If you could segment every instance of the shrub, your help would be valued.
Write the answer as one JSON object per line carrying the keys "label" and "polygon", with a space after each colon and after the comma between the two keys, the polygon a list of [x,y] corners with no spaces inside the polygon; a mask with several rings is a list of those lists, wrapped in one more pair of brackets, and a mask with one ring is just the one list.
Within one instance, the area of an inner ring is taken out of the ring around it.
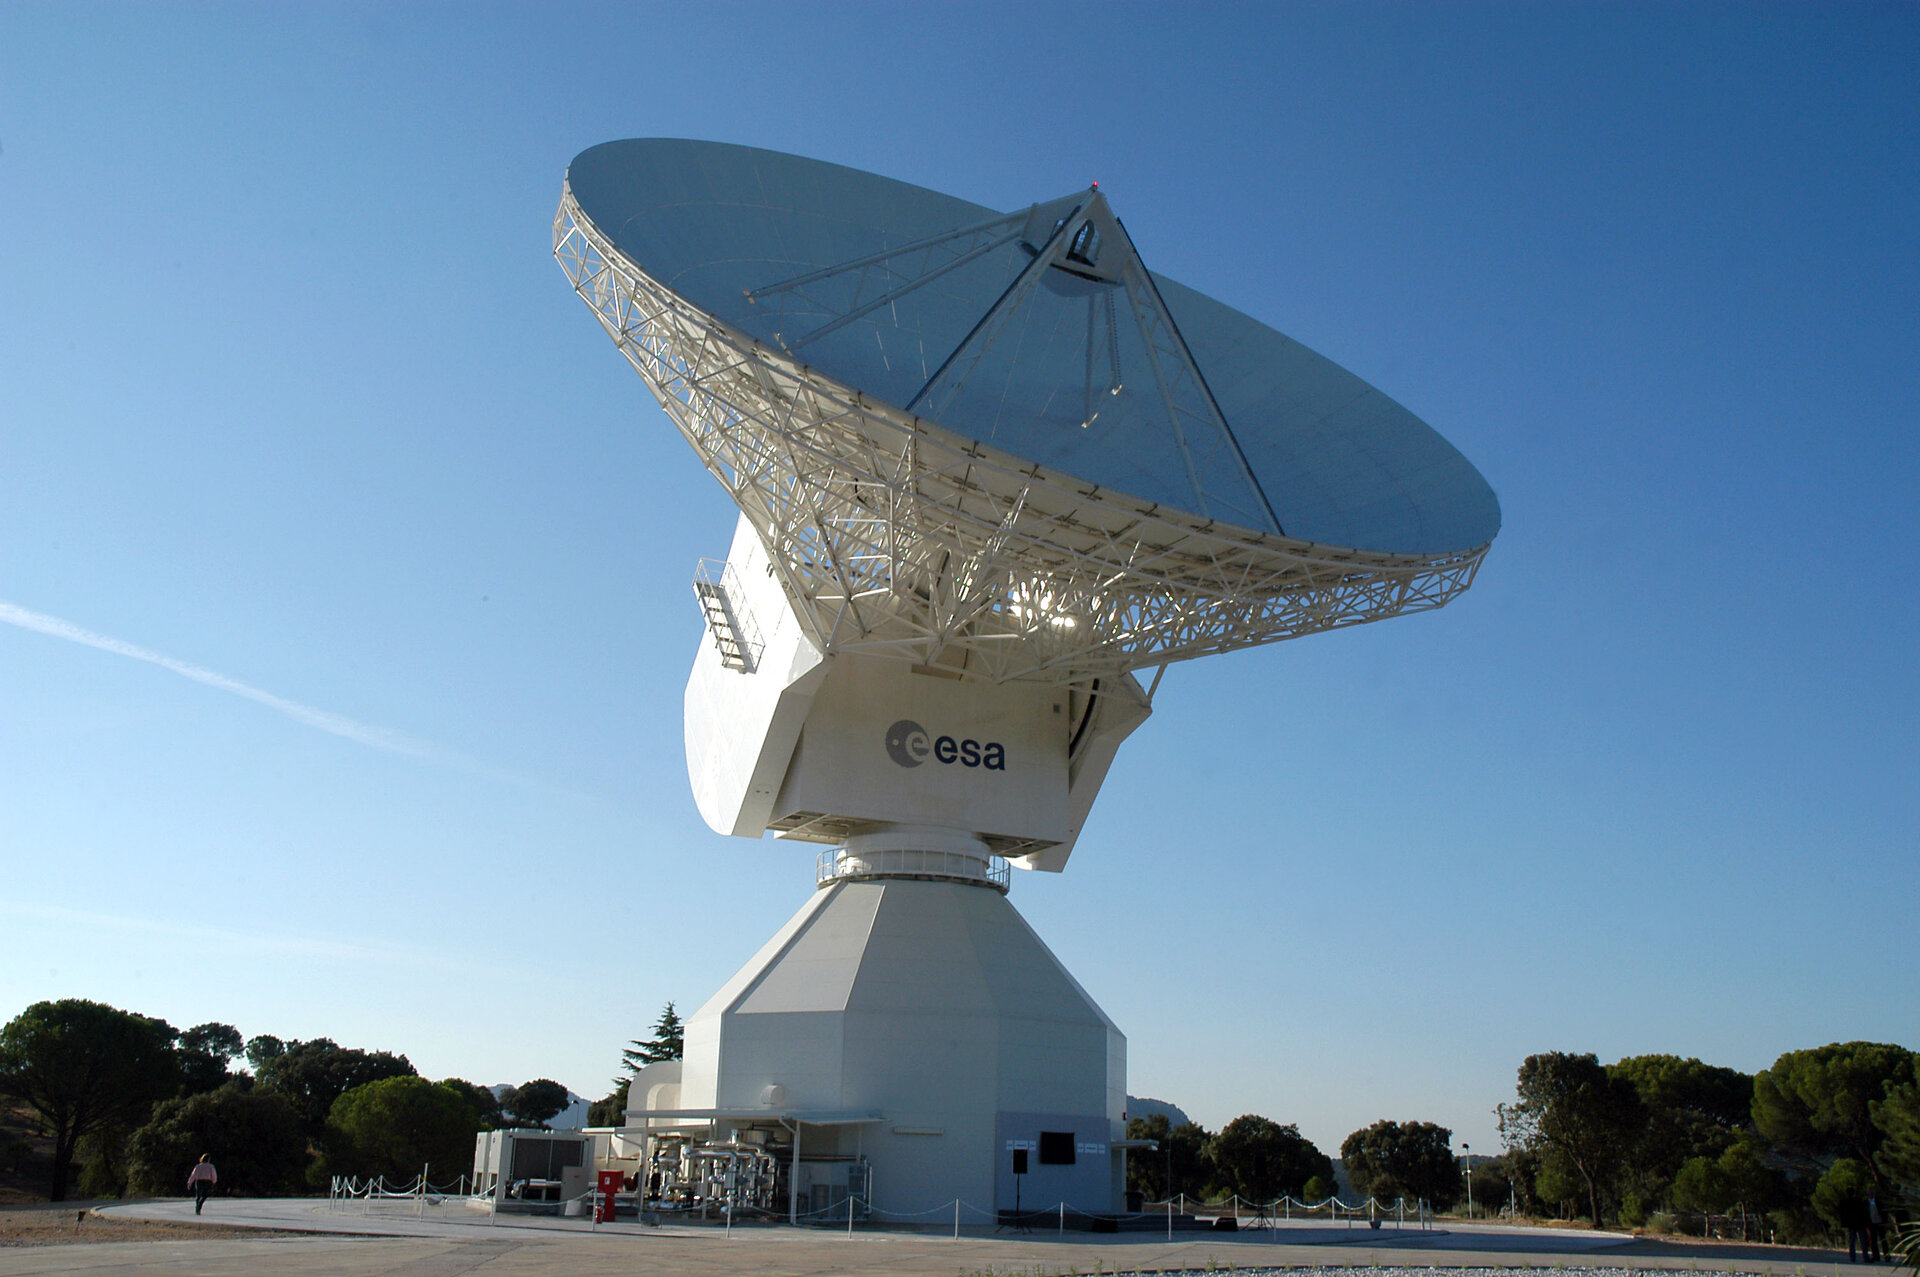
{"label": "shrub", "polygon": [[1646,1205],[1638,1193],[1630,1191],[1622,1196],[1619,1212],[1619,1217],[1622,1224],[1630,1228],[1637,1228],[1647,1223],[1649,1215]]}

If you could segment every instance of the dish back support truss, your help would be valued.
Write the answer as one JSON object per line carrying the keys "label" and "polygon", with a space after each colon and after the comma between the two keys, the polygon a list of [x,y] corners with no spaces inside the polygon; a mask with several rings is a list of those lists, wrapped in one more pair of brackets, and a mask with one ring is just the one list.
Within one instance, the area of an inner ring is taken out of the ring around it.
{"label": "dish back support truss", "polygon": [[619,253],[564,189],[554,228],[554,252],[570,281],[691,445],[754,526],[810,639],[825,652],[867,651],[960,670],[981,678],[1081,685],[1134,670],[1442,606],[1470,585],[1488,546],[1440,556],[1389,554],[1322,546],[1162,506],[1093,485],[968,439],[823,376],[792,354],[757,341],[688,302]]}

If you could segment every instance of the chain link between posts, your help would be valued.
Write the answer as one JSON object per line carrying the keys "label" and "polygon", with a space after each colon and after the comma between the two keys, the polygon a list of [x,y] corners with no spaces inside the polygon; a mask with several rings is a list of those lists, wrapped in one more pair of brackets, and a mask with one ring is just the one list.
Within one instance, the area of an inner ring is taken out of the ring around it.
{"label": "chain link between posts", "polygon": [[[1013,1211],[986,1209],[960,1198],[919,1211],[880,1211],[870,1198],[851,1193],[841,1201],[818,1208],[785,1212],[769,1209],[720,1206],[729,1233],[737,1213],[774,1223],[784,1219],[812,1225],[839,1226],[843,1220],[850,1236],[859,1222],[903,1223],[936,1217],[952,1218],[952,1237],[959,1238],[964,1220],[981,1219],[1001,1227],[1029,1228],[1051,1222],[1063,1234],[1070,1215],[1075,1221],[1110,1220],[1117,1225],[1165,1219],[1170,1236],[1176,1219],[1229,1218],[1254,1230],[1266,1227],[1276,1234],[1281,1224],[1318,1218],[1377,1227],[1392,1222],[1398,1229],[1410,1222],[1423,1229],[1431,1228],[1432,1210],[1424,1200],[1383,1202],[1373,1196],[1353,1205],[1335,1195],[1312,1202],[1286,1195],[1264,1203],[1245,1200],[1234,1194],[1223,1200],[1189,1199],[1184,1193],[1163,1201],[1143,1202],[1140,1211],[1091,1213],[1063,1202]],[[329,1188],[329,1210],[339,1210],[356,1201],[369,1211],[376,1202],[414,1202],[418,1214],[427,1205],[496,1203],[494,1193],[479,1193],[464,1174],[451,1184],[434,1185],[426,1169],[406,1181],[391,1184],[383,1177],[333,1176]],[[574,1196],[543,1203],[561,1208],[578,1202],[589,1211],[600,1190],[592,1188]]]}

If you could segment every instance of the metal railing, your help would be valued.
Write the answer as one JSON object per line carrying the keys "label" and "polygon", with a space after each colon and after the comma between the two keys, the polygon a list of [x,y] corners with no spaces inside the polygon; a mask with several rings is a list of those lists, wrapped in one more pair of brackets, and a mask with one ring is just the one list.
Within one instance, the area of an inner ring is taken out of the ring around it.
{"label": "metal railing", "polygon": [[1223,1199],[1206,1199],[1182,1193],[1169,1200],[1143,1203],[1143,1214],[1177,1213],[1183,1215],[1202,1215],[1248,1221],[1252,1227],[1265,1227],[1274,1222],[1304,1221],[1319,1218],[1356,1225],[1374,1226],[1376,1221],[1401,1226],[1410,1223],[1429,1228],[1434,1214],[1430,1205],[1422,1199],[1397,1198],[1387,1202],[1373,1197],[1351,1204],[1334,1195],[1314,1202],[1285,1195],[1263,1203],[1233,1195]]}
{"label": "metal railing", "polygon": [[764,647],[757,625],[745,605],[745,598],[736,572],[730,562],[704,558],[697,563],[693,588],[724,666],[739,672],[750,673],[757,667]]}
{"label": "metal railing", "polygon": [[[1094,1222],[1158,1229],[1163,1220],[1170,1240],[1175,1228],[1208,1227],[1203,1221],[1232,1219],[1238,1231],[1272,1230],[1277,1241],[1283,1224],[1323,1219],[1354,1228],[1432,1228],[1433,1214],[1425,1202],[1402,1200],[1347,1203],[1336,1196],[1311,1202],[1285,1196],[1265,1203],[1234,1197],[1212,1200],[1182,1194],[1165,1201],[1145,1202],[1137,1212],[1090,1212],[1062,1201],[1015,1210],[983,1207],[958,1199],[919,1211],[886,1210],[868,1190],[850,1194],[817,1208],[795,1212],[793,1222],[853,1232],[858,1223],[934,1227],[958,1240],[965,1221],[1024,1231],[1049,1228],[1062,1235],[1070,1223],[1079,1228]],[[446,1187],[431,1184],[424,1172],[406,1181],[391,1183],[382,1178],[332,1177],[328,1210],[372,1212],[376,1205],[406,1207],[423,1218],[428,1207],[486,1207],[489,1224],[499,1207],[495,1194],[463,1175]],[[728,1203],[708,1203],[719,1208],[728,1233],[738,1223],[780,1224],[790,1219],[789,1210],[736,1207]],[[598,1190],[591,1188],[575,1197],[542,1204],[564,1214],[572,1205],[593,1229]],[[658,1216],[647,1204],[635,1201],[641,1224],[657,1224]]]}
{"label": "metal railing", "polygon": [[852,856],[843,848],[830,848],[819,852],[816,863],[816,882],[821,888],[836,882],[896,878],[960,882],[993,888],[1004,895],[1010,891],[1011,869],[1005,859],[948,851],[893,850]]}
{"label": "metal railing", "polygon": [[[414,1217],[424,1219],[429,1208],[434,1208],[436,1217],[446,1222],[440,1207],[486,1208],[488,1223],[497,1217],[500,1204],[497,1181],[492,1188],[485,1187],[482,1176],[460,1175],[454,1183],[439,1186],[430,1182],[424,1169],[422,1173],[404,1181],[390,1182],[382,1176],[362,1177],[334,1175],[330,1180],[327,1210],[335,1213],[357,1209],[362,1214],[375,1214],[377,1207],[401,1207],[411,1202]],[[596,1230],[600,1221],[594,1208],[604,1194],[594,1185],[573,1196],[531,1203],[514,1201],[509,1206],[534,1206],[543,1212],[585,1218]],[[652,1222],[643,1210],[640,1222]]]}

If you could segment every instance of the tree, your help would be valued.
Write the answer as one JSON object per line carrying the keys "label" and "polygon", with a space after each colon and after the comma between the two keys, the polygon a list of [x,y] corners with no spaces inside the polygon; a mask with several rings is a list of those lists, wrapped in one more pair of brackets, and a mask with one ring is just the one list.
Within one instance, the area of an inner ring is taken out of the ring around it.
{"label": "tree", "polygon": [[1541,1175],[1535,1177],[1544,1195],[1564,1201],[1565,1184],[1557,1184],[1551,1193],[1544,1179],[1575,1180],[1579,1183],[1596,1227],[1602,1222],[1602,1192],[1609,1191],[1625,1151],[1644,1118],[1633,1084],[1612,1078],[1593,1055],[1555,1052],[1528,1056],[1519,1069],[1516,1103],[1497,1108],[1501,1133],[1509,1146],[1535,1149],[1542,1157]]}
{"label": "tree", "polygon": [[536,1079],[511,1090],[501,1097],[502,1106],[511,1113],[517,1125],[544,1128],[547,1122],[567,1107],[571,1101],[567,1088],[550,1079]]}
{"label": "tree", "polygon": [[1164,1113],[1145,1118],[1129,1118],[1125,1134],[1128,1140],[1153,1140],[1157,1148],[1133,1148],[1126,1151],[1126,1190],[1148,1200],[1163,1200],[1172,1195],[1168,1192],[1169,1172],[1169,1142],[1170,1121]]}
{"label": "tree", "polygon": [[1568,1159],[1549,1149],[1543,1151],[1538,1161],[1533,1179],[1534,1192],[1539,1202],[1553,1207],[1561,1218],[1571,1218],[1582,1206],[1582,1198],[1587,1195],[1585,1182]]}
{"label": "tree", "polygon": [[80,1140],[76,1152],[76,1161],[81,1165],[76,1184],[82,1198],[110,1198],[123,1196],[127,1190],[127,1168],[126,1147],[129,1130],[124,1124],[116,1123],[95,1130]]}
{"label": "tree", "polygon": [[[1543,1213],[1544,1200],[1538,1191],[1537,1180],[1542,1168],[1539,1151],[1526,1147],[1508,1147],[1501,1155],[1493,1160],[1493,1164],[1503,1169],[1508,1191],[1520,1215],[1537,1216]],[[1481,1200],[1480,1180],[1475,1180],[1475,1200]]]}
{"label": "tree", "polygon": [[1741,1213],[1744,1238],[1747,1215],[1763,1214],[1788,1199],[1783,1177],[1768,1164],[1767,1153],[1758,1137],[1748,1133],[1715,1157],[1696,1156],[1683,1164],[1673,1180],[1670,1197],[1673,1208],[1683,1211],[1719,1214]]}
{"label": "tree", "polygon": [[1363,1194],[1385,1201],[1401,1197],[1429,1201],[1437,1211],[1449,1209],[1463,1194],[1463,1177],[1451,1151],[1451,1130],[1432,1123],[1380,1121],[1348,1136],[1341,1146],[1343,1164],[1355,1188]]}
{"label": "tree", "polygon": [[1207,1145],[1207,1157],[1229,1189],[1241,1196],[1264,1204],[1285,1195],[1299,1196],[1308,1179],[1318,1174],[1333,1178],[1332,1160],[1300,1134],[1295,1124],[1281,1125],[1259,1115],[1244,1115],[1227,1124]]}
{"label": "tree", "polygon": [[34,1003],[0,1030],[0,1093],[26,1103],[55,1144],[49,1196],[52,1201],[64,1201],[80,1139],[99,1132],[124,1132],[144,1122],[154,1102],[174,1092],[181,1078],[173,1046],[178,1033],[166,1022],[81,999]]}
{"label": "tree", "polygon": [[620,1126],[625,1125],[630,1092],[630,1078],[623,1078],[618,1081],[609,1095],[591,1104],[587,1123],[591,1126]]}
{"label": "tree", "polygon": [[[180,1093],[188,1095],[210,1092],[232,1078],[227,1061],[242,1054],[243,1042],[237,1028],[212,1021],[181,1032],[175,1051],[181,1080]],[[129,1175],[127,1142],[134,1129],[128,1122],[118,1122],[99,1128],[81,1139],[76,1156],[83,1164],[77,1184],[85,1197],[119,1197],[127,1191]]]}
{"label": "tree", "polygon": [[336,1099],[328,1117],[327,1169],[335,1173],[375,1176],[403,1182],[429,1166],[448,1181],[471,1165],[479,1125],[468,1099],[454,1088],[411,1075],[386,1078],[351,1088]]}
{"label": "tree", "polygon": [[447,1078],[440,1081],[437,1085],[449,1088],[462,1096],[474,1111],[479,1130],[493,1130],[505,1125],[505,1117],[499,1097],[490,1089],[459,1078]]}
{"label": "tree", "polygon": [[1477,1207],[1496,1212],[1504,1208],[1508,1202],[1522,1197],[1516,1178],[1513,1155],[1507,1154],[1484,1160],[1474,1165],[1470,1172],[1473,1199]]}
{"label": "tree", "polygon": [[285,1054],[289,1047],[289,1043],[272,1035],[263,1034],[247,1040],[244,1047],[244,1054],[256,1077],[273,1061]]}
{"label": "tree", "polygon": [[1843,1156],[1862,1164],[1870,1176],[1878,1177],[1877,1160],[1884,1133],[1873,1119],[1872,1106],[1900,1086],[1915,1082],[1915,1055],[1898,1045],[1854,1042],[1786,1053],[1755,1077],[1752,1113],[1757,1129],[1779,1153],[1795,1162],[1803,1172],[1812,1172]]}
{"label": "tree", "polygon": [[1753,1077],[1733,1069],[1706,1064],[1697,1059],[1655,1054],[1624,1058],[1606,1069],[1611,1077],[1631,1083],[1647,1109],[1690,1115],[1711,1126],[1729,1130],[1747,1127],[1751,1120]]}
{"label": "tree", "polygon": [[1196,1123],[1184,1123],[1175,1128],[1167,1114],[1161,1113],[1145,1118],[1129,1119],[1126,1138],[1155,1140],[1160,1145],[1157,1150],[1131,1150],[1127,1158],[1127,1187],[1149,1200],[1165,1200],[1179,1193],[1199,1193],[1208,1171],[1204,1150],[1212,1135]]}
{"label": "tree", "polygon": [[1683,1164],[1672,1183],[1671,1202],[1676,1209],[1689,1212],[1724,1213],[1738,1202],[1737,1192],[1717,1159],[1697,1156]]}
{"label": "tree", "polygon": [[1215,1136],[1201,1124],[1189,1121],[1171,1127],[1168,1136],[1171,1153],[1171,1181],[1168,1186],[1169,1194],[1200,1194],[1205,1192],[1213,1167],[1207,1152]]}
{"label": "tree", "polygon": [[1631,1085],[1639,1099],[1644,1121],[1625,1155],[1619,1187],[1649,1203],[1663,1198],[1683,1164],[1695,1158],[1715,1159],[1751,1126],[1753,1078],[1738,1071],[1671,1055],[1646,1055],[1626,1058],[1606,1068],[1610,1079]]}
{"label": "tree", "polygon": [[333,1103],[346,1091],[371,1082],[399,1076],[416,1076],[416,1071],[404,1055],[342,1048],[330,1038],[287,1042],[263,1037],[248,1042],[248,1059],[254,1064],[258,1085],[285,1094],[300,1116],[311,1138],[323,1138]]}
{"label": "tree", "polygon": [[1870,1109],[1871,1117],[1883,1135],[1879,1156],[1879,1167],[1888,1180],[1920,1196],[1920,1087],[1912,1082],[1889,1089],[1885,1099],[1875,1102]]}
{"label": "tree", "polygon": [[677,1012],[674,1001],[669,1000],[652,1029],[653,1037],[647,1040],[634,1039],[622,1053],[622,1073],[613,1080],[613,1089],[606,1097],[590,1105],[588,1123],[594,1126],[615,1126],[624,1124],[630,1101],[631,1078],[649,1064],[682,1060],[684,1055],[684,1024]]}
{"label": "tree", "polygon": [[652,1028],[653,1038],[646,1040],[633,1040],[628,1048],[623,1050],[623,1064],[629,1072],[638,1072],[645,1064],[683,1059],[684,1053],[684,1026],[673,1001],[669,1000]]}
{"label": "tree", "polygon": [[210,1022],[188,1029],[179,1036],[179,1060],[185,1094],[197,1094],[212,1091],[225,1084],[231,1076],[228,1061],[243,1054],[243,1040],[237,1029],[230,1025]]}
{"label": "tree", "polygon": [[249,1195],[274,1195],[299,1192],[308,1155],[308,1139],[299,1115],[285,1094],[254,1086],[248,1078],[238,1076],[212,1091],[166,1100],[156,1106],[149,1121],[133,1133],[128,1142],[129,1185],[133,1192],[149,1195],[181,1193],[189,1170],[202,1154],[209,1155],[219,1172],[221,1189]]}

